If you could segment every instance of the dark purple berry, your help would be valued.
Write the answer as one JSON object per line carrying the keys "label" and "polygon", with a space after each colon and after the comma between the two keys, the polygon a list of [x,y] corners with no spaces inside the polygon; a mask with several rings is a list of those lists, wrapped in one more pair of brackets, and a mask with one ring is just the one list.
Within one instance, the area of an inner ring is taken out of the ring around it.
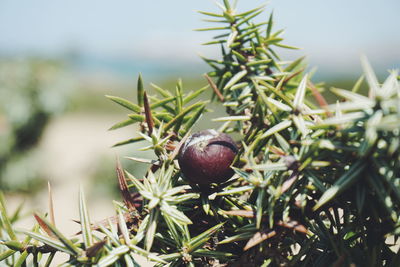
{"label": "dark purple berry", "polygon": [[178,161],[182,172],[187,179],[193,183],[204,185],[208,185],[212,183],[221,183],[231,178],[234,173],[231,167],[230,167],[237,153],[237,146],[230,136],[224,133],[220,133],[212,129],[211,129],[198,132],[190,136],[183,145],[179,153]]}
{"label": "dark purple berry", "polygon": [[296,170],[300,167],[300,163],[298,161],[294,156],[290,155],[283,157],[284,161],[285,164],[289,170]]}

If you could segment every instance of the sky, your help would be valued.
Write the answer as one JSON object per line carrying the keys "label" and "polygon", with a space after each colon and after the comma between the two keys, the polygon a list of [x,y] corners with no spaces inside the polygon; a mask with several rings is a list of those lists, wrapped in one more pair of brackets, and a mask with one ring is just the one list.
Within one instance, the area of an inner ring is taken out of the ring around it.
{"label": "sky", "polygon": [[[133,60],[138,58],[166,61],[199,62],[198,54],[209,54],[213,52],[200,44],[211,39],[214,33],[208,32],[196,32],[192,29],[209,26],[196,11],[201,10],[214,12],[219,9],[212,0],[153,0],[149,1],[127,0],[12,0],[0,0],[0,55],[25,55],[29,54],[58,55],[72,50],[102,58],[115,58]],[[400,0],[340,0],[332,1],[310,0],[270,0],[267,5],[266,12],[260,19],[266,20],[270,11],[274,11],[276,29],[284,28],[286,43],[303,49],[288,57],[306,55],[309,62],[322,68],[338,68],[359,66],[359,54],[366,54],[372,63],[385,69],[400,68],[400,38],[399,29],[400,23],[398,17],[400,6]],[[251,0],[239,0],[238,11],[250,9],[265,3],[267,1]]]}

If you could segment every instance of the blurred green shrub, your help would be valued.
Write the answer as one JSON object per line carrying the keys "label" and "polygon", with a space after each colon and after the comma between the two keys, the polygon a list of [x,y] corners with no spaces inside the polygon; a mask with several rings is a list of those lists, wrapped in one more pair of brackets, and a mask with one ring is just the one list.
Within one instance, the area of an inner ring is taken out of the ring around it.
{"label": "blurred green shrub", "polygon": [[62,63],[55,61],[32,59],[24,60],[0,60],[0,186],[3,190],[16,191],[34,191],[40,184],[40,174],[36,166],[37,155],[34,148],[38,143],[45,127],[52,116],[61,112],[65,109],[67,96],[72,84],[72,80],[66,71],[66,67]]}

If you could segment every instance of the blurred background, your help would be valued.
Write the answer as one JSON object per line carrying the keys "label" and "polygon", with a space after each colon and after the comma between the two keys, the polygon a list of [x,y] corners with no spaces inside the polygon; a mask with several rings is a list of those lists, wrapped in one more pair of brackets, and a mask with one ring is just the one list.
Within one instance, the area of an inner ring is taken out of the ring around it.
{"label": "blurred background", "polygon": [[[105,98],[105,94],[121,96],[134,99],[137,75],[142,72],[147,89],[150,82],[171,89],[178,78],[182,78],[186,89],[195,90],[207,84],[201,75],[209,69],[199,58],[199,54],[209,57],[218,56],[219,48],[201,46],[213,37],[213,32],[196,32],[192,29],[211,26],[195,11],[200,10],[215,12],[218,8],[212,1],[162,0],[146,1],[124,0],[111,1],[101,0],[74,0],[64,1],[44,0],[26,1],[0,0],[0,186],[7,194],[12,207],[26,198],[27,208],[46,212],[47,180],[52,184],[58,224],[72,234],[74,230],[70,219],[77,218],[77,196],[79,184],[83,184],[89,198],[93,220],[98,220],[113,214],[111,199],[119,199],[114,171],[116,156],[120,157],[125,168],[132,172],[140,175],[147,166],[133,164],[123,158],[137,154],[135,145],[118,148],[110,148],[114,144],[135,135],[135,127],[114,131],[106,131],[111,125],[124,119],[127,112]],[[335,1],[303,0],[271,0],[260,20],[267,20],[270,12],[274,10],[275,30],[285,28],[286,43],[303,49],[294,51],[280,51],[283,58],[290,60],[305,55],[310,67],[317,67],[314,81],[326,81],[327,86],[350,87],[362,73],[359,61],[360,54],[366,54],[380,77],[385,76],[388,69],[400,68],[400,40],[398,14],[400,4],[398,0],[375,1],[371,0]],[[255,0],[241,0],[237,7],[242,11],[256,7],[266,2]]]}

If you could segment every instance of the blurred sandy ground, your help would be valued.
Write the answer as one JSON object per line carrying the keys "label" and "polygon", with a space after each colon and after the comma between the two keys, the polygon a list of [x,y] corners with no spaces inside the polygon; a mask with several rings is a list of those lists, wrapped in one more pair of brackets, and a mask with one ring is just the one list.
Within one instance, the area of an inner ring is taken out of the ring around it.
{"label": "blurred sandy ground", "polygon": [[[41,157],[40,161],[45,174],[49,179],[52,187],[55,211],[56,226],[67,236],[72,236],[80,230],[80,226],[71,220],[79,218],[78,207],[78,196],[80,183],[86,192],[90,192],[91,178],[96,168],[96,164],[101,159],[108,158],[110,163],[106,168],[114,169],[116,156],[123,157],[128,155],[127,148],[110,148],[113,144],[131,137],[134,129],[128,127],[115,131],[107,131],[108,128],[116,122],[122,120],[121,116],[110,115],[76,114],[69,114],[53,120],[47,127],[39,147]],[[111,196],[91,194],[86,193],[90,219],[94,222],[114,215],[114,211]],[[29,229],[34,223],[32,215],[33,211],[44,213],[48,211],[48,201],[47,188],[43,188],[42,192],[32,199],[26,200],[25,206],[26,217],[17,225],[22,228]],[[8,198],[9,211],[13,211],[21,201],[20,197],[15,197]],[[137,261],[143,266],[151,266],[144,257],[138,256]],[[59,254],[53,265],[67,259],[66,255]],[[114,175],[108,179],[116,179]]]}

